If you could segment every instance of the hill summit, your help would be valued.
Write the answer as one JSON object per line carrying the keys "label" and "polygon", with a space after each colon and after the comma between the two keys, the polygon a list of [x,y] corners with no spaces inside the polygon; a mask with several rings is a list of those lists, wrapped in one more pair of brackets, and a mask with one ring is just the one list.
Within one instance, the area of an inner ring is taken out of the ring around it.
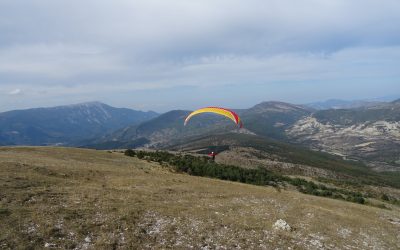
{"label": "hill summit", "polygon": [[125,108],[115,108],[100,102],[89,102],[76,104],[46,108],[36,108],[24,110],[17,110],[0,113],[0,139],[4,144],[19,145],[37,145],[60,144],[67,144],[75,141],[102,135],[106,133],[132,124],[136,124],[157,116],[156,112],[145,112],[133,110]]}

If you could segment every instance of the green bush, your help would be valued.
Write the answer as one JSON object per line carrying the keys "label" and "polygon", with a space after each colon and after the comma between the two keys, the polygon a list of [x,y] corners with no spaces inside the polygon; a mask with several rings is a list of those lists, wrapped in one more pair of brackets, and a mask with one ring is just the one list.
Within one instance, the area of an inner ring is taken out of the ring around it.
{"label": "green bush", "polygon": [[386,194],[382,194],[381,199],[385,201],[389,201],[390,199],[388,195]]}
{"label": "green bush", "polygon": [[143,159],[145,156],[145,152],[141,151],[139,151],[138,153],[137,151],[137,156],[139,159]]}
{"label": "green bush", "polygon": [[354,197],[349,197],[349,201],[350,201],[361,204],[365,204],[365,199],[363,197],[359,196],[352,196]]}
{"label": "green bush", "polygon": [[131,149],[127,149],[124,153],[126,156],[133,157],[136,155],[135,151]]}

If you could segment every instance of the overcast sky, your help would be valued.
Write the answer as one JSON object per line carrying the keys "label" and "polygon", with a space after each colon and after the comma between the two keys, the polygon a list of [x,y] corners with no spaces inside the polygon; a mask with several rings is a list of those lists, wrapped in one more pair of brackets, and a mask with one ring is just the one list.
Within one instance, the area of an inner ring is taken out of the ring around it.
{"label": "overcast sky", "polygon": [[400,96],[400,0],[392,0],[170,0],[125,0],[87,0],[83,1],[65,0],[0,0],[0,111],[41,106],[51,106],[98,100],[114,106],[163,112],[172,109],[192,109],[203,106],[217,105],[235,108],[246,108],[262,101],[277,100],[295,103],[305,103],[333,98],[350,99],[360,99],[396,95]]}

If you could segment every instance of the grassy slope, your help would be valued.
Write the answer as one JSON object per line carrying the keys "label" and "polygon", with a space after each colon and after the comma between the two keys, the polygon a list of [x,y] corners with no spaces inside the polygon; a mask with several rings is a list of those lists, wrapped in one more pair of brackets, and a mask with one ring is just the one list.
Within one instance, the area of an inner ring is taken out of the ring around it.
{"label": "grassy slope", "polygon": [[[64,248],[110,248],[114,247],[149,248],[183,248],[209,246],[214,248],[218,246],[250,248],[269,248],[289,246],[300,248],[339,248],[352,247],[362,249],[374,248],[395,249],[400,248],[400,209],[386,210],[351,203],[311,196],[289,191],[278,191],[269,187],[261,187],[173,173],[157,164],[126,157],[121,154],[81,149],[49,148],[0,148],[0,248],[42,248],[46,245]],[[277,219],[285,219],[293,228],[292,232],[273,231],[272,226]]]}

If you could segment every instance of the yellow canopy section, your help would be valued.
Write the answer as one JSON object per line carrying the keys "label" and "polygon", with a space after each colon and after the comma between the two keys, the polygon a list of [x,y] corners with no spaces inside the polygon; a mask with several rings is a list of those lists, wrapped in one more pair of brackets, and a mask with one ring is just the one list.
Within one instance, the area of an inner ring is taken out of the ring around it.
{"label": "yellow canopy section", "polygon": [[239,116],[234,112],[230,110],[224,108],[216,107],[205,107],[207,108],[203,108],[196,110],[189,114],[185,120],[184,124],[186,127],[186,125],[191,118],[196,115],[203,113],[213,113],[221,115],[226,117],[232,120],[235,124],[242,126]]}

